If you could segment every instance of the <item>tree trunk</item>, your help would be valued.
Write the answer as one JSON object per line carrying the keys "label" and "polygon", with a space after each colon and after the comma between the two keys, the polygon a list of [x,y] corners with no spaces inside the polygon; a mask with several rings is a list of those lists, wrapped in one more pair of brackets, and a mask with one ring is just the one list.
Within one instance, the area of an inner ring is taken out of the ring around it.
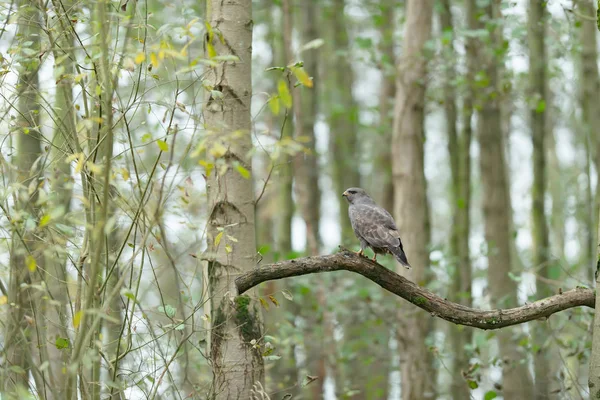
{"label": "tree trunk", "polygon": [[379,26],[381,59],[380,66],[382,78],[379,101],[379,114],[378,137],[373,141],[374,153],[374,167],[376,171],[372,178],[373,183],[369,191],[374,197],[377,203],[387,210],[393,210],[394,194],[391,166],[391,151],[393,116],[393,105],[395,93],[396,65],[396,57],[394,51],[394,33],[396,26],[395,0],[380,0],[381,17],[382,21]]}
{"label": "tree trunk", "polygon": [[[261,349],[262,343],[262,331],[257,304],[252,300],[253,294],[237,296],[234,278],[256,266],[255,210],[252,180],[239,173],[234,163],[250,171],[252,167],[249,154],[252,148],[250,107],[252,92],[251,71],[252,51],[252,2],[237,0],[225,1],[209,0],[207,7],[210,30],[207,35],[207,57],[214,51],[219,55],[236,55],[240,61],[223,63],[208,71],[206,80],[213,88],[223,94],[222,100],[207,92],[204,112],[205,124],[210,134],[207,150],[208,160],[218,166],[207,178],[207,190],[209,210],[209,220],[207,226],[207,245],[210,256],[208,267],[211,308],[211,343],[210,356],[213,367],[213,385],[211,394],[216,399],[249,399],[252,385],[264,380],[264,369]],[[228,149],[224,152],[219,150],[224,146]]]}
{"label": "tree trunk", "polygon": [[[577,0],[576,5],[581,25],[579,29],[581,45],[580,94],[580,101],[582,113],[582,125],[586,147],[588,151],[588,161],[594,163],[597,174],[600,170],[600,138],[598,138],[598,128],[600,124],[600,76],[598,68],[597,31],[596,23],[593,18],[597,14],[593,0]],[[600,191],[597,186],[595,195],[590,191],[592,202],[587,201],[588,206],[587,215],[594,217],[587,219],[586,268],[588,272],[587,276],[590,280],[594,280],[593,273],[595,265],[596,247],[597,240],[595,235],[598,222],[597,210],[600,206]],[[591,175],[591,168],[587,168],[587,172],[589,176],[588,182],[590,187],[593,179]]]}
{"label": "tree trunk", "polygon": [[[316,148],[316,140],[314,130],[314,125],[317,114],[319,81],[314,79],[312,89],[301,87],[296,88],[294,92],[300,94],[301,89],[302,93],[295,101],[294,110],[302,109],[296,116],[296,128],[295,137],[299,139],[303,136],[306,141],[305,147],[306,151],[298,154],[294,160],[295,177],[296,181],[295,189],[300,209],[306,224],[307,240],[307,249],[309,254],[314,255],[318,254],[321,246],[320,232],[319,228],[321,192],[319,186],[319,172]],[[318,16],[316,2],[300,2],[302,14],[300,19],[302,28],[300,32],[301,43],[307,43],[312,40],[317,39],[318,35],[317,28]],[[318,72],[317,63],[319,58],[317,48],[302,52],[302,59],[306,72],[311,76],[316,77]],[[290,57],[287,62],[293,61]]]}
{"label": "tree trunk", "polygon": [[[403,242],[413,269],[407,272],[403,267],[398,265],[398,272],[408,277],[417,284],[424,284],[427,280],[426,272],[429,268],[429,247],[430,233],[429,216],[424,169],[424,124],[425,90],[427,58],[423,53],[425,43],[430,39],[433,8],[433,0],[408,0],[406,4],[406,17],[403,48],[404,52],[398,63],[396,86],[396,99],[393,129],[392,158],[395,206],[394,213]],[[436,374],[429,359],[431,355],[425,340],[431,329],[432,319],[422,312],[403,308],[400,314],[399,329],[402,398],[406,400],[435,398],[436,386]]]}
{"label": "tree trunk", "polygon": [[328,65],[328,81],[332,83],[328,90],[330,97],[327,102],[329,107],[329,153],[331,157],[332,179],[339,204],[340,216],[340,223],[342,230],[341,243],[345,245],[355,243],[356,240],[346,214],[347,204],[341,194],[346,188],[360,186],[359,162],[356,158],[358,151],[357,127],[359,122],[358,107],[353,97],[354,77],[352,66],[347,57],[349,49],[349,42],[347,29],[345,21],[345,0],[333,0],[333,6],[330,12],[331,23],[333,31],[331,35],[332,46],[329,51],[334,55],[332,63]]}
{"label": "tree trunk", "polygon": [[[40,250],[40,244],[34,231],[25,228],[24,222],[29,218],[35,221],[39,220],[37,204],[40,165],[37,161],[41,154],[39,107],[40,102],[38,97],[39,85],[38,70],[41,62],[37,56],[40,50],[39,25],[39,11],[27,1],[19,1],[20,8],[18,18],[18,36],[32,43],[26,47],[34,52],[34,56],[27,56],[25,52],[19,54],[22,58],[18,68],[17,99],[16,106],[18,111],[14,135],[16,139],[16,151],[14,159],[17,170],[16,180],[21,186],[14,200],[16,210],[22,213],[21,217],[14,221],[10,257],[10,272],[8,294],[8,304],[14,304],[10,308],[5,326],[4,361],[2,380],[2,391],[17,396],[17,389],[29,390],[29,373],[39,377],[38,367],[44,360],[37,346],[45,341],[42,320],[38,318],[39,292],[21,285],[40,284],[40,275],[44,269]],[[42,398],[46,398],[47,389],[45,377],[35,390]]]}
{"label": "tree trunk", "polygon": [[[68,298],[66,265],[67,259],[66,247],[68,238],[63,234],[56,234],[54,230],[50,230],[48,239],[53,249],[46,253],[46,264],[48,268],[45,279],[50,297],[56,305],[47,305],[45,314],[47,329],[47,346],[49,370],[53,378],[58,400],[65,396],[65,384],[64,373],[70,354],[70,348],[59,349],[55,344],[58,338],[68,338],[67,328],[68,324],[67,311]],[[72,79],[62,79],[57,82],[55,113],[54,117],[55,123],[52,150],[53,169],[50,181],[52,189],[51,205],[52,209],[62,209],[65,216],[69,213],[73,186],[70,164],[66,161],[68,156],[75,153],[74,141],[77,133],[75,118]],[[56,45],[52,47],[58,67],[64,67],[64,74],[74,74],[73,59],[75,61],[71,25],[72,1],[64,1],[59,4],[53,0],[54,7],[60,27],[56,36],[52,36],[53,31],[48,25],[50,21],[46,20],[47,31]],[[65,223],[65,219],[61,217],[57,222]]]}
{"label": "tree trunk", "polygon": [[[589,368],[589,379],[588,383],[590,392],[590,399],[595,399],[600,398],[600,290],[595,290],[596,295],[593,328],[592,347]],[[600,287],[600,243],[599,243],[597,256],[596,257],[596,288]],[[600,223],[597,229],[598,237],[600,237]],[[600,213],[600,208],[596,210]]]}
{"label": "tree trunk", "polygon": [[[528,31],[530,75],[530,88],[529,95],[530,119],[533,147],[532,225],[533,259],[533,266],[536,273],[536,289],[538,298],[543,298],[552,294],[552,289],[544,279],[557,279],[551,273],[548,230],[545,211],[546,179],[546,151],[547,121],[546,110],[548,106],[546,69],[547,60],[545,46],[546,4],[537,0],[530,0],[529,5]],[[554,390],[554,379],[556,359],[553,359],[554,352],[548,348],[547,339],[552,336],[544,324],[535,324],[534,340],[538,349],[534,355],[535,377],[535,393],[536,399],[547,399]]]}
{"label": "tree trunk", "polygon": [[[511,270],[512,215],[505,157],[505,149],[500,110],[500,100],[498,96],[498,79],[497,59],[492,51],[501,47],[497,32],[493,31],[489,34],[492,41],[490,48],[482,51],[483,71],[489,80],[489,85],[479,92],[479,103],[478,134],[480,150],[480,165],[482,184],[482,201],[488,257],[488,281],[492,307],[497,308],[517,306],[517,285],[508,275]],[[503,361],[503,397],[519,399],[533,398],[532,382],[526,363],[520,362],[527,356],[519,351],[518,340],[514,339],[515,329],[500,331],[498,335],[500,355]],[[497,4],[491,3],[484,8],[488,18],[493,18]]]}
{"label": "tree trunk", "polygon": [[[474,76],[474,66],[476,62],[476,51],[472,38],[467,38],[466,48],[468,69],[466,79],[467,84],[463,95],[462,124],[462,131],[459,136],[457,129],[456,91],[454,84],[456,77],[454,43],[454,30],[450,0],[443,0],[440,15],[441,26],[443,33],[451,38],[444,49],[445,68],[444,101],[448,139],[448,148],[451,170],[451,192],[452,222],[450,238],[450,254],[454,268],[453,272],[452,293],[454,301],[467,306],[472,306],[471,280],[471,266],[469,254],[470,220],[470,148],[472,133],[471,119],[473,112],[471,83]],[[468,398],[471,392],[461,372],[468,369],[470,357],[464,345],[471,343],[473,329],[451,326],[450,331],[450,340],[454,355],[454,366],[452,376],[451,392],[454,398]],[[478,28],[473,0],[466,2],[467,21],[468,29],[473,30]]]}

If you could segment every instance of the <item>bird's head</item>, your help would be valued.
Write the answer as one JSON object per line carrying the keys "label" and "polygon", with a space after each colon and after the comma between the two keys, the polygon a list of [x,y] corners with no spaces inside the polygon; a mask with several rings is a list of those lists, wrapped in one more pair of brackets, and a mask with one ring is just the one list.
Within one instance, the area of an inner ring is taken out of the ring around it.
{"label": "bird's head", "polygon": [[344,191],[342,195],[351,204],[358,203],[364,201],[372,202],[371,198],[364,189],[355,187],[353,188],[349,188]]}

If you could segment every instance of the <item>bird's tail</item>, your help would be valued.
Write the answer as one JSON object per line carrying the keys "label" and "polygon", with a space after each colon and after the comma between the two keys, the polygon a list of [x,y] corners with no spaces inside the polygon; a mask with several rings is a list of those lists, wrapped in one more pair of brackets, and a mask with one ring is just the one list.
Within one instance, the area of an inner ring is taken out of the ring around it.
{"label": "bird's tail", "polygon": [[392,248],[392,252],[398,262],[399,262],[406,268],[410,270],[411,266],[408,261],[406,255],[403,250],[402,246]]}

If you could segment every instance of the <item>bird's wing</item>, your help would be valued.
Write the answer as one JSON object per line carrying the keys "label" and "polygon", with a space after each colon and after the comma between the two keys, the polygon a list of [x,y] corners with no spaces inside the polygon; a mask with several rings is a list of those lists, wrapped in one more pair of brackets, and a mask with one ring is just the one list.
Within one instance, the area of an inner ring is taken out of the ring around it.
{"label": "bird's wing", "polygon": [[355,233],[364,239],[373,247],[384,248],[401,246],[399,234],[393,219],[389,213],[380,207],[369,205],[354,205],[350,211],[350,216]]}

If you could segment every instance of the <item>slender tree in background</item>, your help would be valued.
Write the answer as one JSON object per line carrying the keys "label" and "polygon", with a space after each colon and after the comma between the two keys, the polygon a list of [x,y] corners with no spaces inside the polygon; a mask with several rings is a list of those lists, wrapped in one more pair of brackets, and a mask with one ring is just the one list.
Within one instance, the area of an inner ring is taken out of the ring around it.
{"label": "slender tree in background", "polygon": [[[47,339],[48,358],[57,394],[61,399],[64,394],[66,380],[62,379],[70,354],[70,349],[56,346],[57,341],[68,337],[66,329],[68,322],[66,308],[68,301],[66,262],[67,258],[66,245],[68,237],[49,230],[50,236],[47,240],[52,244],[46,254],[46,264],[48,268],[45,278],[48,287],[49,297],[56,303],[46,307]],[[77,136],[73,92],[73,83],[71,79],[62,79],[57,82],[56,100],[53,117],[55,124],[52,147],[52,174],[50,181],[53,190],[52,207],[59,210],[64,214],[60,220],[61,224],[66,222],[65,216],[70,210],[73,183],[67,157],[75,152]],[[52,1],[60,28],[56,30],[49,29],[47,18],[45,21],[46,29],[54,45],[52,49],[58,68],[63,67],[66,74],[73,74],[75,70],[73,61],[75,60],[71,20],[73,10],[71,1]]]}
{"label": "slender tree in background", "polygon": [[[291,329],[296,329],[296,316],[299,312],[295,303],[282,303],[282,311],[269,310],[264,313],[265,319],[265,335],[279,335],[279,344],[276,353],[282,357],[270,368],[266,368],[267,382],[270,386],[269,391],[294,395],[298,395],[298,370],[295,357],[296,345],[293,339],[285,336],[282,332],[286,332]],[[275,168],[277,180],[276,193],[276,207],[263,198],[257,206],[264,208],[264,212],[272,214],[275,225],[275,235],[270,238],[275,241],[275,249],[280,258],[286,258],[292,252],[292,219],[294,214],[292,157],[286,152],[282,151],[277,159]],[[280,5],[270,2],[267,8],[271,18],[269,24],[271,36],[273,53],[272,65],[285,66],[289,63],[286,38],[284,21],[286,17],[282,9],[289,6],[286,1]],[[292,111],[286,108],[285,113],[274,120],[273,130],[285,141],[293,139],[294,121]],[[282,288],[283,284],[273,281],[268,283],[264,289],[264,295],[272,295]],[[257,226],[258,230],[269,231],[269,227],[262,223],[263,227]],[[260,240],[259,245],[268,245],[272,241],[264,241]],[[280,18],[273,18],[276,14]],[[265,235],[272,232],[264,232]],[[263,221],[261,216],[258,220]]]}
{"label": "slender tree in background", "polygon": [[[313,79],[313,89],[299,88],[295,91],[303,90],[302,94],[294,104],[294,110],[301,108],[301,112],[296,117],[297,122],[295,135],[302,142],[306,142],[304,151],[299,153],[294,160],[296,198],[298,199],[299,207],[306,223],[308,253],[314,255],[318,254],[321,246],[320,231],[319,227],[321,192],[319,186],[319,172],[316,148],[316,140],[314,126],[316,121],[318,106],[318,89],[319,83],[317,79]],[[299,19],[301,23],[300,37],[301,43],[305,44],[318,38],[317,26],[318,22],[317,3],[301,1],[297,3],[300,12]],[[304,64],[304,68],[311,77],[316,77],[318,72],[318,64],[319,56],[318,49],[311,49],[301,53],[300,57]]]}
{"label": "slender tree in background", "polygon": [[379,5],[381,13],[380,20],[378,24],[380,39],[381,58],[379,62],[379,67],[383,75],[379,95],[379,112],[378,137],[373,142],[375,154],[374,164],[377,172],[373,177],[374,185],[371,191],[380,205],[387,210],[392,210],[394,195],[391,166],[391,151],[393,115],[393,104],[395,93],[396,65],[396,57],[394,51],[394,34],[396,27],[396,0],[381,0]]}
{"label": "slender tree in background", "polygon": [[359,161],[355,158],[358,153],[358,107],[353,95],[353,89],[355,80],[352,65],[349,59],[350,51],[345,11],[345,0],[333,0],[333,5],[328,12],[331,22],[331,59],[327,66],[326,79],[332,86],[327,88],[329,113],[329,153],[331,158],[332,178],[339,203],[340,215],[340,223],[342,230],[342,244],[351,243],[353,239],[352,228],[345,212],[347,205],[341,194],[346,188],[360,186]]}
{"label": "slender tree in background", "polygon": [[[474,74],[474,66],[476,62],[476,48],[471,37],[466,37],[467,68],[461,113],[457,112],[456,101],[457,91],[455,87],[456,75],[454,40],[454,26],[450,1],[443,0],[440,12],[440,21],[445,48],[444,55],[445,64],[444,91],[444,110],[446,118],[446,127],[448,138],[448,148],[451,170],[451,196],[452,220],[450,238],[450,253],[453,267],[452,300],[467,306],[472,306],[471,284],[472,280],[471,265],[469,253],[470,221],[470,149],[472,133],[473,91],[471,84]],[[469,368],[469,355],[465,346],[471,342],[473,330],[468,328],[452,326],[450,330],[451,346],[454,352],[454,363],[451,392],[454,398],[468,398],[470,390],[462,372]],[[474,30],[479,28],[473,0],[466,0],[465,5],[466,9],[467,29]],[[460,116],[462,124],[462,130],[459,135],[457,123]]]}
{"label": "slender tree in background", "polygon": [[587,275],[590,281],[594,279],[596,248],[597,241],[595,236],[598,216],[596,213],[600,204],[600,191],[596,190],[596,195],[592,191],[592,183],[593,179],[591,163],[595,164],[596,171],[600,171],[600,140],[598,136],[598,128],[600,124],[600,100],[598,96],[600,92],[600,76],[597,62],[598,58],[597,41],[597,30],[596,23],[593,18],[596,14],[593,0],[576,0],[576,5],[580,23],[579,32],[581,44],[581,53],[579,79],[580,85],[580,100],[582,115],[581,125],[584,134],[582,139],[585,143],[587,163],[586,173],[588,177],[587,182],[586,215],[593,215],[593,218],[586,218],[586,253],[585,260]]}
{"label": "slender tree in background", "polygon": [[46,386],[39,367],[45,360],[43,354],[35,350],[45,339],[43,333],[34,323],[38,310],[40,293],[28,285],[39,282],[39,275],[43,268],[40,262],[39,243],[34,232],[26,227],[25,221],[29,219],[37,220],[37,206],[41,151],[40,132],[39,80],[38,75],[40,60],[31,54],[37,54],[40,50],[39,10],[26,1],[19,1],[18,32],[22,39],[27,38],[30,43],[21,42],[17,87],[18,97],[16,106],[17,116],[14,132],[16,152],[14,153],[16,169],[16,181],[20,186],[15,199],[15,210],[20,213],[20,217],[14,221],[10,258],[10,278],[8,292],[8,303],[13,305],[10,310],[4,333],[4,348],[6,361],[2,373],[3,391],[10,393],[19,388],[23,390],[29,389],[29,373],[34,376],[37,387],[42,391],[42,395],[53,388]]}
{"label": "slender tree in background", "polygon": [[[213,368],[213,396],[217,399],[249,399],[252,384],[263,381],[264,369],[260,348],[251,344],[262,341],[262,332],[257,308],[250,295],[235,296],[236,292],[234,281],[236,276],[255,267],[256,259],[254,216],[254,201],[252,181],[238,172],[232,163],[239,163],[246,171],[251,171],[249,153],[252,147],[251,134],[250,105],[252,90],[251,84],[252,36],[252,4],[245,1],[230,1],[225,3],[217,0],[210,0],[207,4],[208,22],[212,29],[218,29],[222,39],[209,31],[206,44],[208,58],[215,52],[220,55],[235,55],[239,61],[220,64],[209,71],[207,79],[213,89],[223,94],[222,100],[207,91],[204,114],[205,124],[210,133],[207,153],[214,164],[223,166],[224,172],[220,173],[218,168],[206,178],[210,219],[207,225],[208,250],[213,254],[208,267],[212,316],[211,344],[210,355]],[[224,145],[220,141],[226,138],[230,138],[226,152],[219,151]]]}
{"label": "slender tree in background", "polygon": [[[547,282],[547,279],[555,279],[551,272],[548,229],[545,211],[546,181],[546,138],[548,134],[546,111],[548,103],[547,88],[547,63],[545,39],[546,29],[546,3],[535,0],[530,0],[528,14],[529,70],[530,87],[529,92],[530,122],[533,146],[532,224],[533,258],[533,266],[536,273],[536,289],[538,298],[545,298],[553,293]],[[550,358],[553,353],[546,344],[547,338],[551,337],[550,332],[543,326],[538,325],[534,337],[538,350],[534,356],[535,374],[535,396],[539,399],[547,399],[554,390],[553,367],[557,363]]]}
{"label": "slender tree in background", "polygon": [[[517,305],[517,285],[508,275],[514,265],[511,258],[512,218],[509,187],[506,175],[507,171],[505,156],[505,149],[500,110],[499,83],[497,60],[493,49],[498,49],[501,45],[495,32],[499,27],[488,21],[489,37],[484,46],[484,50],[479,58],[484,61],[482,71],[487,79],[488,85],[479,93],[478,104],[479,108],[477,132],[480,150],[480,166],[482,185],[482,196],[484,223],[485,227],[484,233],[487,246],[488,270],[488,282],[492,307],[497,308],[512,307]],[[533,384],[526,364],[521,362],[525,355],[520,350],[514,335],[516,328],[499,331],[498,337],[500,354],[503,360],[503,391],[505,398],[533,398]],[[491,1],[483,11],[490,21],[494,19],[494,9],[499,5]]]}
{"label": "slender tree in background", "polygon": [[[431,35],[433,0],[409,0],[406,4],[406,21],[404,26],[403,53],[398,62],[396,84],[396,101],[394,114],[392,150],[392,160],[395,204],[394,213],[403,242],[413,269],[407,272],[402,266],[398,265],[398,272],[408,277],[418,284],[426,283],[429,266],[429,248],[430,234],[429,213],[424,170],[424,125],[425,89],[427,58],[424,52],[424,48]],[[432,320],[420,312],[403,307],[400,315],[398,340],[400,344],[401,386],[403,400],[435,398],[436,384],[436,374],[431,362],[431,354],[426,344],[426,339],[432,327]]]}

